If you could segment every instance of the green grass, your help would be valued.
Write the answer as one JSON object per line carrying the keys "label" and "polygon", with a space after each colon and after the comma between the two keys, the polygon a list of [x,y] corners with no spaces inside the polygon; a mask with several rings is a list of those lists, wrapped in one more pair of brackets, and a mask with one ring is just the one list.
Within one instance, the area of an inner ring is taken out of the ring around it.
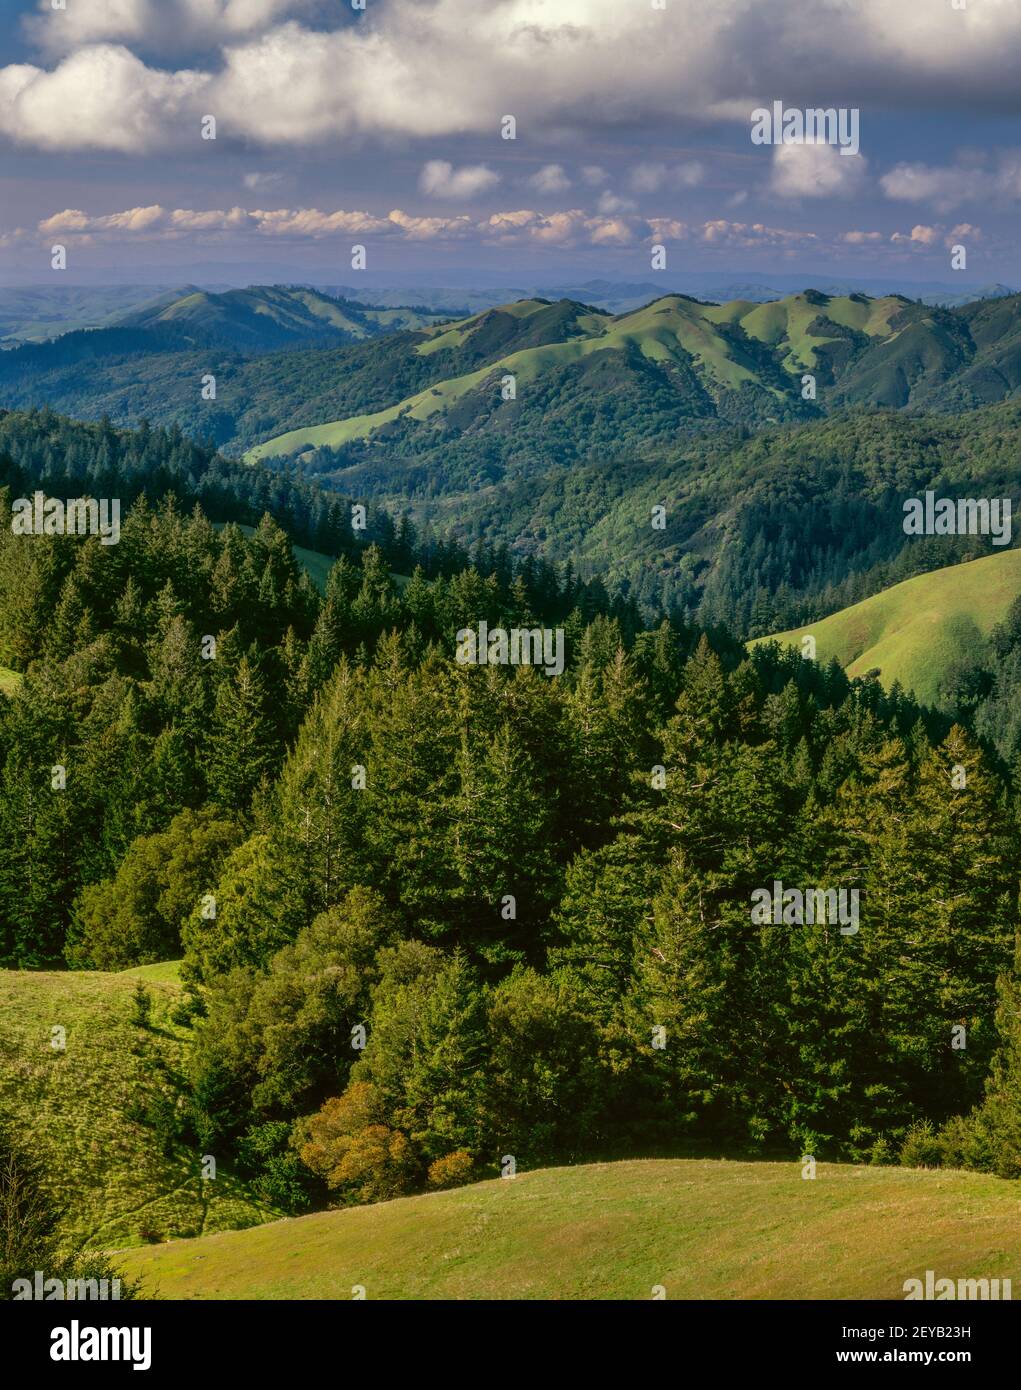
{"label": "green grass", "polygon": [[163,1297],[174,1299],[349,1299],[358,1284],[370,1299],[649,1299],[658,1284],[674,1299],[902,1299],[904,1281],[934,1268],[938,1277],[1017,1277],[1021,1266],[1021,1212],[1016,1185],[978,1174],[820,1164],[814,1181],[802,1179],[800,1162],[730,1162],[715,1160],[646,1160],[541,1170],[438,1194],[284,1220],[247,1230],[130,1251],[121,1261]]}
{"label": "green grass", "polygon": [[147,982],[155,981],[165,983],[180,984],[180,974],[181,960],[175,960],[130,968],[118,973],[123,977],[129,977]]}
{"label": "green grass", "polygon": [[19,673],[4,667],[0,667],[0,693],[11,693],[18,688],[24,677]]}
{"label": "green grass", "polygon": [[[694,360],[715,383],[734,390],[757,379],[754,371],[716,331],[706,311],[711,308],[677,296],[667,296],[637,311],[614,318],[593,314],[579,320],[591,335],[517,350],[480,369],[441,381],[386,409],[289,431],[254,447],[244,457],[250,462],[290,455],[319,446],[337,448],[356,439],[362,439],[401,418],[423,423],[444,412],[489,380],[496,382],[504,373],[515,376],[519,388],[539,378],[544,372],[576,363],[594,353],[637,347],[648,359],[661,362]],[[423,347],[457,346],[469,332],[472,319],[447,327]],[[527,300],[522,305],[504,306],[503,311],[535,312],[540,307]]]}
{"label": "green grass", "polygon": [[[215,1181],[201,1180],[201,1154],[178,1143],[167,1157],[161,1153],[151,1127],[128,1117],[128,1110],[164,1089],[176,1092],[189,1045],[189,1030],[174,1023],[168,1013],[179,993],[176,961],[120,973],[0,971],[0,1109],[12,1124],[17,1137],[40,1161],[50,1190],[65,1209],[67,1230],[97,1246],[128,1245],[139,1241],[146,1226],[164,1236],[214,1231],[264,1220],[275,1214],[252,1198],[221,1164]],[[133,993],[140,977],[147,984],[153,1004],[151,1029],[133,1024]],[[66,1030],[63,1051],[50,1045],[55,1026]]]}
{"label": "green grass", "polygon": [[984,641],[1021,591],[1021,550],[1010,550],[917,576],[814,623],[764,639],[801,647],[802,637],[812,635],[816,640],[816,659],[825,663],[835,657],[851,678],[877,668],[887,688],[897,679],[922,702],[935,702],[943,675],[959,662],[980,659]]}
{"label": "green grass", "polygon": [[[256,446],[244,456],[250,462],[291,455],[319,446],[335,448],[366,437],[402,418],[422,423],[446,411],[489,379],[512,373],[522,387],[552,369],[566,367],[599,352],[635,350],[657,363],[692,363],[712,389],[737,392],[748,386],[760,386],[781,401],[784,392],[763,379],[754,349],[764,343],[781,354],[785,370],[794,374],[817,364],[817,349],[835,341],[834,335],[808,329],[820,319],[878,338],[891,336],[890,320],[905,307],[898,297],[865,301],[850,298],[796,295],[764,305],[740,300],[723,306],[699,303],[682,295],[667,295],[645,306],[617,316],[593,312],[579,316],[574,323],[581,335],[509,352],[484,368],[448,378],[384,409],[287,431]],[[413,351],[420,356],[464,346],[488,315],[476,315],[435,328]],[[549,308],[536,300],[502,306],[498,312],[526,319]],[[747,346],[719,329],[724,325],[744,331]]]}

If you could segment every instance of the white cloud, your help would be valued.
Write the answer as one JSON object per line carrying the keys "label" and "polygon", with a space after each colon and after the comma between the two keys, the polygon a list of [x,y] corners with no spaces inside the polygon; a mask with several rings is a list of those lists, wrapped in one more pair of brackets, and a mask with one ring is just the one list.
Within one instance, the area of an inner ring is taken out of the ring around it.
{"label": "white cloud", "polygon": [[497,174],[484,165],[464,166],[456,170],[447,160],[430,160],[423,167],[419,181],[419,188],[425,195],[441,199],[470,199],[495,186],[500,180]]}
{"label": "white cloud", "polygon": [[[442,0],[416,4],[372,0],[363,16],[329,31],[307,29],[299,20],[321,13],[320,5],[284,0],[70,0],[67,11],[39,13],[48,53],[91,64],[57,92],[36,69],[28,70],[46,96],[5,109],[0,125],[13,138],[50,147],[150,148],[158,135],[165,139],[179,105],[190,121],[207,109],[233,134],[272,144],[394,136],[434,137],[497,133],[501,114],[513,113],[533,137],[555,130],[634,126],[643,120],[726,120],[746,126],[752,109],[779,96],[791,106],[817,105],[819,73],[826,73],[828,104],[861,106],[868,141],[868,113],[894,94],[900,107],[931,106],[934,92],[945,110],[1017,112],[1016,52],[1021,48],[1021,6],[1013,0],[973,0],[967,9],[876,0],[770,0],[768,20],[751,0],[673,0],[665,11],[643,12],[617,0]],[[122,42],[147,55],[204,52],[208,74],[143,66],[131,79],[144,100],[126,108],[122,89],[104,83],[89,46]],[[25,85],[17,64],[0,72],[1,96]],[[99,136],[120,122],[135,136]],[[79,100],[87,107],[80,131],[73,117]]]}
{"label": "white cloud", "polygon": [[597,202],[597,209],[602,215],[611,216],[624,212],[632,212],[637,208],[633,200],[623,198],[609,190],[605,190],[600,196]]}
{"label": "white cloud", "polygon": [[553,194],[565,191],[571,187],[571,181],[560,164],[548,164],[532,175],[527,181],[528,185],[535,191],[545,194]]}
{"label": "white cloud", "polygon": [[598,165],[587,165],[582,168],[581,174],[583,181],[591,187],[598,187],[606,183],[609,179],[610,175],[605,169]]}
{"label": "white cloud", "polygon": [[501,241],[532,240],[547,244],[572,244],[583,232],[588,218],[582,210],[574,209],[551,214],[545,214],[532,210],[519,210],[492,214],[483,226],[482,231]]}
{"label": "white cloud", "polygon": [[900,163],[880,178],[880,184],[886,196],[892,200],[913,203],[927,202],[940,214],[968,202],[1008,202],[1021,198],[1021,158],[1015,153],[1002,156],[996,169],[987,169],[976,164],[936,167],[918,163]]}
{"label": "white cloud", "polygon": [[124,47],[100,44],[71,55],[50,73],[30,65],[15,65],[0,69],[0,133],[47,150],[64,151],[85,148],[127,152],[150,148],[165,139],[168,133],[191,113],[195,142],[200,141],[199,115],[204,114],[202,98],[209,85],[208,78],[196,72],[164,73],[151,70]]}
{"label": "white cloud", "polygon": [[894,232],[890,238],[891,243],[909,248],[914,247],[929,249],[939,246],[950,248],[963,239],[975,244],[984,240],[981,228],[968,223],[960,223],[949,229],[944,226],[921,224],[915,225],[909,233]]}
{"label": "white cloud", "polygon": [[25,26],[30,39],[50,55],[62,55],[93,42],[117,42],[162,53],[177,53],[261,32],[284,20],[313,12],[316,0],[69,0],[64,9],[54,9],[51,0],[38,0],[38,14],[29,18]]}
{"label": "white cloud", "polygon": [[278,172],[251,172],[243,175],[243,184],[246,189],[252,192],[264,194],[278,188],[286,182],[285,176]]}
{"label": "white cloud", "polygon": [[797,229],[776,228],[760,223],[746,224],[720,219],[713,219],[702,224],[700,239],[706,243],[731,247],[750,248],[765,246],[787,249],[818,245],[819,239],[815,233]]}
{"label": "white cloud", "polygon": [[671,166],[664,163],[644,162],[637,165],[632,172],[630,182],[632,188],[636,193],[645,194],[657,193],[665,188],[678,189],[694,187],[702,182],[704,175],[704,167],[700,162],[692,160]]}
{"label": "white cloud", "polygon": [[412,216],[398,209],[389,212],[388,221],[393,225],[400,228],[409,239],[419,241],[462,237],[474,231],[474,224],[466,214],[448,218]]}
{"label": "white cloud", "polygon": [[593,245],[628,245],[636,239],[636,232],[626,220],[618,218],[593,218],[586,222],[589,238]]}
{"label": "white cloud", "polygon": [[895,232],[891,237],[891,242],[906,242],[926,246],[935,245],[939,240],[939,230],[930,226],[919,224],[912,228],[909,234]]}
{"label": "white cloud", "polygon": [[650,237],[657,242],[685,239],[689,234],[689,228],[687,224],[676,219],[668,218],[649,218]]}
{"label": "white cloud", "polygon": [[[13,245],[15,241],[59,238],[79,244],[121,244],[136,241],[190,240],[198,244],[241,238],[307,241],[359,238],[422,242],[456,242],[471,238],[498,244],[536,244],[568,250],[581,244],[607,248],[631,246],[639,242],[687,241],[715,249],[773,249],[784,255],[827,244],[821,237],[807,230],[716,218],[695,224],[668,217],[645,218],[631,213],[593,214],[577,208],[543,212],[533,209],[508,209],[477,218],[463,211],[446,216],[423,216],[397,208],[382,217],[364,210],[303,208],[245,209],[238,206],[220,209],[174,209],[155,204],[95,215],[76,208],[62,210],[39,222],[32,233],[12,232],[0,244]],[[964,241],[969,245],[983,241],[981,228],[963,222],[951,228],[918,224],[908,233],[894,232],[886,246],[898,253],[921,253]],[[885,240],[882,233],[869,231],[834,233],[833,248],[876,247]]]}
{"label": "white cloud", "polygon": [[774,195],[784,198],[850,197],[860,192],[866,174],[867,160],[859,154],[845,155],[837,146],[823,143],[804,143],[775,146],[769,188]]}
{"label": "white cloud", "polygon": [[199,210],[173,209],[153,205],[93,216],[79,209],[65,209],[40,222],[35,230],[43,237],[63,236],[92,241],[119,242],[132,239],[178,239],[189,236],[201,241],[226,233],[313,240],[356,235],[395,237],[412,241],[457,240],[472,235],[499,241],[536,242],[557,246],[589,242],[596,245],[628,244],[646,227],[620,218],[593,217],[578,208],[548,214],[529,209],[500,212],[475,222],[466,212],[446,217],[418,216],[396,208],[384,218],[359,210],[323,211],[315,208],[248,210],[240,208]]}
{"label": "white cloud", "polygon": [[241,208],[202,210],[165,208],[159,204],[102,215],[90,215],[78,209],[67,209],[39,222],[38,231],[42,236],[65,235],[105,236],[115,240],[133,236],[172,238],[188,235],[246,231],[274,237],[299,237],[317,239],[326,236],[393,232],[399,224],[390,218],[380,218],[363,211],[325,213],[317,209],[246,210]]}

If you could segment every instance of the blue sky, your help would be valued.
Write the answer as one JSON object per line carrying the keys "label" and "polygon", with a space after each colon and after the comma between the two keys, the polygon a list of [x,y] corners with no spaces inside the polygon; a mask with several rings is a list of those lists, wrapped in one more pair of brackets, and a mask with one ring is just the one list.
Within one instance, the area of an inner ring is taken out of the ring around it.
{"label": "blue sky", "polygon": [[[649,279],[655,246],[664,246],[668,272],[748,272],[1021,284],[1015,231],[1021,182],[1016,55],[1021,49],[1019,0],[615,0],[370,0],[357,12],[347,0],[65,0],[0,0],[0,276],[6,283],[47,281],[53,244],[66,245],[70,277],[157,273],[177,282],[195,266],[237,266],[352,281],[351,246],[365,245],[370,276],[437,283],[453,279]],[[820,141],[763,147],[751,142],[752,112],[776,101],[788,109],[853,107],[860,115],[860,151],[851,155]],[[966,270],[952,270],[953,247],[966,251]],[[516,118],[515,140],[501,138],[506,115]],[[207,116],[216,118],[216,139],[201,138]]]}

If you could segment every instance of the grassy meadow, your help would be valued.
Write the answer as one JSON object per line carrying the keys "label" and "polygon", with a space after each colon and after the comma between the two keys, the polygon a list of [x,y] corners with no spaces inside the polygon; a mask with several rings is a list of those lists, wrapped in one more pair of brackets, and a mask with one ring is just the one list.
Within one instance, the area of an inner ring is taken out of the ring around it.
{"label": "grassy meadow", "polygon": [[[127,1245],[149,1239],[206,1232],[263,1220],[275,1213],[250,1197],[234,1177],[221,1170],[215,1182],[202,1181],[200,1155],[179,1144],[164,1153],[151,1125],[130,1117],[160,1093],[176,1097],[190,1031],[174,1022],[169,1013],[180,993],[175,962],[117,973],[0,971],[0,1109],[47,1174],[51,1190],[65,1211],[65,1229],[94,1246]],[[139,979],[146,984],[152,1004],[151,1027],[141,1028],[134,1021],[133,992]],[[63,1028],[63,1048],[53,1046],[55,1028]]]}
{"label": "grassy meadow", "polygon": [[815,637],[817,660],[825,663],[835,657],[851,678],[876,669],[887,689],[897,680],[921,701],[935,704],[942,676],[967,653],[977,657],[992,628],[1005,618],[1012,602],[1021,592],[1021,551],[1014,549],[916,576],[816,622],[757,641],[773,640],[800,647],[803,636]]}
{"label": "grassy meadow", "polygon": [[954,1277],[1021,1277],[1021,1208],[1014,1185],[973,1173],[819,1164],[815,1180],[802,1179],[800,1162],[738,1162],[682,1159],[629,1161],[540,1170],[448,1191],[279,1221],[254,1228],[132,1250],[120,1258],[132,1275],[141,1275],[150,1291],[171,1299],[350,1299],[358,1285],[369,1299],[412,1300],[642,1300],[659,1285],[674,1299],[902,1299],[904,1281],[930,1270]]}

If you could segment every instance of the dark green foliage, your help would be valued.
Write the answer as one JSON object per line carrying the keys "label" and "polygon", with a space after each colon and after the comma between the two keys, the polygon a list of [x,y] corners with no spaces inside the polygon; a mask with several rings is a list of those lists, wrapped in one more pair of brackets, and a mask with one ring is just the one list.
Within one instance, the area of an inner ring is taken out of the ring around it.
{"label": "dark green foliage", "polygon": [[142,981],[138,981],[135,986],[132,997],[132,1021],[137,1027],[146,1028],[150,1027],[152,1004],[152,1000],[148,990]]}
{"label": "dark green foliage", "polygon": [[[266,1198],[295,1211],[324,1196],[358,1201],[497,1172],[509,1156],[522,1166],[611,1152],[714,1145],[885,1161],[897,1152],[932,1153],[927,1121],[944,1153],[1010,1173],[1017,1163],[1016,964],[1019,834],[1004,766],[966,726],[1011,703],[1016,614],[994,635],[988,680],[958,682],[961,726],[903,695],[767,645],[751,652],[718,625],[702,631],[676,612],[645,629],[636,607],[565,571],[482,544],[473,555],[417,545],[409,527],[393,524],[385,543],[344,551],[319,592],[303,582],[285,530],[268,516],[251,533],[140,495],[115,547],[53,537],[0,542],[0,576],[11,575],[10,600],[0,598],[0,641],[25,678],[0,704],[0,936],[5,964],[119,966],[184,954],[194,1022],[187,1107],[176,1107],[158,1076],[140,1120],[167,1151],[187,1137],[248,1172]],[[454,661],[456,632],[484,619],[492,626],[557,626],[565,633],[564,673]],[[773,885],[860,894],[857,926],[752,919],[752,895]],[[37,420],[42,436],[151,462],[149,442]],[[816,578],[869,516],[834,505]],[[884,442],[862,433],[863,460]]]}

